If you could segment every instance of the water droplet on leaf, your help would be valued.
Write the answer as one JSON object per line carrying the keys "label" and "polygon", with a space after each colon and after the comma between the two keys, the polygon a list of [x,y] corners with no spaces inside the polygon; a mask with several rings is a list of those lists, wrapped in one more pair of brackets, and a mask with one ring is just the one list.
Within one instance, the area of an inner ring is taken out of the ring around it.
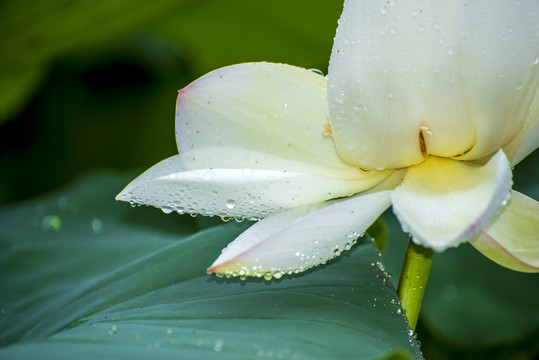
{"label": "water droplet on leaf", "polygon": [[47,231],[57,231],[61,229],[62,225],[62,223],[61,218],[55,215],[48,215],[43,218],[41,222],[41,226],[42,230]]}

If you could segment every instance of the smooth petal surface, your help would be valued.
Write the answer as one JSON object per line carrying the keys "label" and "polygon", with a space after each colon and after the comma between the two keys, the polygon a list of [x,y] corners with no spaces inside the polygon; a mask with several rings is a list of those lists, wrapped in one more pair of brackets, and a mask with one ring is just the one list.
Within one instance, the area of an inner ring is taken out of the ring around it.
{"label": "smooth petal surface", "polygon": [[533,199],[526,196],[516,191],[512,191],[511,199],[508,202],[483,230],[477,238],[470,240],[470,242],[476,249],[495,262],[510,269],[523,272],[539,272],[539,203]]}
{"label": "smooth petal surface", "polygon": [[[155,165],[129,184],[115,199],[138,204],[155,206],[167,213],[174,211],[181,213],[199,214],[213,216],[258,219],[293,207],[317,203],[333,198],[352,195],[377,184],[392,172],[386,172],[383,176],[379,173],[368,173],[361,179],[340,179],[322,175],[314,175],[306,172],[286,171],[287,167],[302,166],[281,158],[245,151],[226,154],[226,149],[221,149],[219,154],[227,158],[252,165],[252,167],[237,169],[224,168],[187,170],[183,163],[196,162],[198,156],[204,157],[204,151],[194,151],[171,157]],[[268,170],[256,168],[256,159],[260,159],[260,165],[269,164],[277,170]],[[225,160],[222,165],[228,165]]]}
{"label": "smooth petal surface", "polygon": [[466,94],[468,110],[474,125],[476,140],[473,148],[461,158],[471,160],[488,156],[509,143],[528,122],[537,119],[526,119],[533,99],[539,85],[539,8],[536,1],[517,1],[497,0],[484,3],[479,1],[471,2],[458,2],[456,7],[455,28],[455,38],[457,42],[459,72],[464,84],[463,90]]}
{"label": "smooth petal surface", "polygon": [[404,167],[419,163],[425,154],[474,160],[488,157],[511,141],[524,125],[528,110],[539,81],[537,58],[539,51],[539,30],[537,8],[534,3],[499,0],[490,3],[453,1],[431,3],[427,1],[381,3],[374,1],[347,0],[335,39],[328,75],[328,98],[331,124],[338,151],[344,159],[367,168]]}
{"label": "smooth petal surface", "polygon": [[510,196],[511,184],[511,170],[507,159],[501,149],[488,163],[481,167],[476,167],[466,163],[454,160],[434,157],[429,157],[421,164],[409,168],[401,185],[392,192],[393,211],[397,216],[404,231],[411,233],[414,242],[441,252],[449,247],[454,247],[476,235],[500,209]]}
{"label": "smooth petal surface", "polygon": [[347,0],[339,25],[331,57],[328,78],[328,99],[330,107],[330,121],[339,152],[346,160],[371,168],[403,167],[419,163],[423,158],[420,134],[424,139],[429,153],[441,156],[452,156],[457,155],[472,146],[474,137],[472,125],[466,114],[466,103],[458,77],[455,55],[451,49],[452,34],[451,5],[444,2],[437,3],[435,7],[428,1],[382,3],[374,1]]}
{"label": "smooth petal surface", "polygon": [[326,100],[326,78],[312,71],[284,64],[264,63],[245,63],[218,69],[207,74],[180,91],[177,102],[176,125],[177,143],[180,154],[189,151],[207,148],[226,147],[247,149],[297,161],[308,162],[331,168],[349,168],[337,155],[332,138],[322,134],[327,119]]}
{"label": "smooth petal surface", "polygon": [[539,88],[537,89],[524,125],[516,136],[503,149],[510,160],[512,166],[514,166],[539,147]]}
{"label": "smooth petal surface", "polygon": [[338,200],[323,204],[298,208],[271,216],[253,225],[225,248],[222,254],[208,270],[212,272],[236,276],[252,276],[279,277],[286,273],[296,273],[325,262],[339,255],[344,250],[348,250],[364,232],[391,203],[391,191],[382,191],[365,195],[359,195],[347,200]]}

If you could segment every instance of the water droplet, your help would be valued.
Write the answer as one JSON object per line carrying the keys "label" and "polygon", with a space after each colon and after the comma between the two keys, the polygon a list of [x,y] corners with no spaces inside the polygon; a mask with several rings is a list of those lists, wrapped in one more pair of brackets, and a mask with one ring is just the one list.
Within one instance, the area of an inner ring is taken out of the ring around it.
{"label": "water droplet", "polygon": [[57,203],[58,207],[63,210],[67,210],[69,205],[69,200],[66,196],[62,196],[58,198]]}
{"label": "water droplet", "polygon": [[252,204],[254,204],[257,200],[256,196],[252,195],[249,195],[247,198],[248,202]]}
{"label": "water droplet", "polygon": [[533,60],[532,65],[536,65],[539,64],[539,58],[537,55]]}
{"label": "water droplet", "polygon": [[116,334],[118,333],[118,329],[116,325],[111,325],[108,331],[109,334],[112,335]]}
{"label": "water droplet", "polygon": [[95,218],[91,221],[90,226],[90,231],[96,234],[100,234],[102,233],[104,228],[103,223],[99,218]]}
{"label": "water droplet", "polygon": [[174,209],[170,206],[164,206],[160,209],[166,214],[171,214]]}
{"label": "water droplet", "polygon": [[283,107],[284,109],[288,108],[288,103],[284,102],[286,103],[283,103]]}
{"label": "water droplet", "polygon": [[168,336],[169,336],[173,334],[173,329],[171,328],[167,328],[165,333],[167,337]]}
{"label": "water droplet", "polygon": [[270,281],[272,279],[273,275],[272,273],[268,272],[266,274],[265,272],[263,276],[266,281]]}
{"label": "water droplet", "polygon": [[219,339],[214,342],[213,350],[217,352],[219,352],[223,350],[224,343],[223,341]]}
{"label": "water droplet", "polygon": [[227,208],[230,209],[234,209],[236,205],[235,201],[231,199],[229,200],[227,200],[226,205]]}
{"label": "water droplet", "polygon": [[275,272],[273,275],[274,278],[276,279],[280,279],[282,277],[283,273],[283,272],[278,271],[279,272]]}
{"label": "water droplet", "polygon": [[62,225],[62,223],[61,218],[55,215],[48,215],[43,218],[41,222],[41,227],[43,231],[57,231],[61,229]]}
{"label": "water droplet", "polygon": [[387,15],[387,11],[388,11],[386,7],[384,6],[383,5],[380,9],[381,14],[385,15],[386,13]]}
{"label": "water droplet", "polygon": [[342,93],[341,93],[335,98],[335,102],[342,104],[344,101],[344,95],[346,94]]}
{"label": "water droplet", "polygon": [[388,92],[388,97],[391,98],[395,97],[394,96],[394,93],[391,91]]}
{"label": "water droplet", "polygon": [[522,82],[518,82],[515,86],[515,90],[519,91],[520,90],[521,90],[523,86]]}

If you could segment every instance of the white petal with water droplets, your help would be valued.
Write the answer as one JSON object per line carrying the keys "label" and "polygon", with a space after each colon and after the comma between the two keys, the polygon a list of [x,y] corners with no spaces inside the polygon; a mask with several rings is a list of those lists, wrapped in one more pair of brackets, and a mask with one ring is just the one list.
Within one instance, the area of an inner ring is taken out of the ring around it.
{"label": "white petal with water droplets", "polygon": [[241,168],[237,169],[210,168],[193,170],[185,170],[182,158],[191,156],[190,152],[172,157],[155,165],[129,184],[116,198],[120,200],[138,204],[155,206],[168,213],[174,211],[185,213],[238,218],[262,218],[277,212],[294,207],[321,202],[333,198],[352,195],[364,189],[375,185],[384,179],[390,172],[383,176],[375,176],[368,178],[346,180],[294,171]]}
{"label": "white petal with water droplets", "polygon": [[509,143],[525,125],[525,121],[532,99],[539,84],[539,14],[534,2],[498,0],[490,2],[486,8],[484,2],[431,2],[425,1],[381,3],[377,1],[347,0],[341,17],[331,57],[328,78],[328,96],[330,121],[337,148],[343,158],[364,168],[396,168],[416,164],[423,160],[422,152],[442,157],[458,157],[465,160],[484,159]]}
{"label": "white petal with water droplets", "polygon": [[472,149],[461,158],[467,160],[472,160],[488,156],[509,143],[525,125],[526,118],[539,84],[539,8],[536,1],[518,1],[496,0],[485,3],[479,1],[459,2],[455,12],[455,37],[458,48],[458,66],[460,75],[463,80],[463,90],[466,94],[469,115],[473,122],[476,136],[476,141]]}
{"label": "white petal with water droplets", "polygon": [[351,247],[359,236],[369,227],[390,204],[390,191],[381,191],[344,200],[338,200],[306,207],[297,208],[271,216],[255,224],[243,233],[227,247],[208,271],[224,274],[246,276],[261,276],[271,274],[277,277],[285,273],[296,273],[325,262]]}
{"label": "white petal with water droplets", "polygon": [[198,79],[179,92],[177,103],[176,125],[177,143],[180,154],[189,151],[207,148],[223,147],[247,149],[297,161],[314,163],[321,166],[347,167],[337,155],[332,138],[322,133],[327,120],[326,99],[326,78],[312,71],[288,65],[261,62],[239,64],[215,70]]}
{"label": "white petal with water droplets", "polygon": [[490,259],[503,266],[516,271],[527,272],[539,272],[539,203],[533,199],[526,196],[516,191],[512,191],[511,199],[508,202],[483,230],[477,238],[470,240],[470,243],[478,250]]}
{"label": "white petal with water droplets", "polygon": [[387,171],[374,171],[365,172],[353,166],[343,166],[338,163],[333,166],[289,159],[258,151],[240,148],[230,147],[216,147],[214,148],[204,148],[191,151],[180,154],[182,161],[183,168],[186,170],[194,170],[216,168],[231,169],[260,170],[273,170],[305,173],[345,180],[355,180],[375,178],[379,178],[378,182],[387,177],[391,170]]}
{"label": "white petal with water droplets", "polygon": [[340,19],[331,56],[328,75],[328,97],[330,121],[338,152],[346,160],[367,168],[397,168],[420,162],[423,158],[419,144],[419,130],[424,109],[424,95],[427,91],[420,85],[427,81],[431,58],[431,46],[426,33],[417,29],[425,24],[424,14],[417,11],[430,6],[427,1],[381,3],[377,1],[367,1],[347,0]]}
{"label": "white petal with water droplets", "polygon": [[393,210],[400,222],[404,231],[411,233],[414,242],[441,252],[449,247],[454,247],[476,235],[499,210],[509,197],[511,188],[511,170],[507,159],[501,149],[488,163],[481,167],[477,167],[458,161],[444,158],[430,157],[420,164],[409,168],[401,185],[396,188],[392,194]]}

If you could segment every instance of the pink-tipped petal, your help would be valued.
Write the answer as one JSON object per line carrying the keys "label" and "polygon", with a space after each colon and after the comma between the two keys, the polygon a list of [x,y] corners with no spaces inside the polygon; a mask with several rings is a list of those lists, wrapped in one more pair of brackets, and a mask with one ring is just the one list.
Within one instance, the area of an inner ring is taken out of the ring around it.
{"label": "pink-tipped petal", "polygon": [[539,203],[533,199],[513,190],[511,198],[508,202],[483,230],[478,237],[470,240],[471,244],[484,255],[499,264],[514,271],[539,273]]}
{"label": "pink-tipped petal", "polygon": [[273,215],[253,225],[225,248],[222,254],[207,271],[227,275],[238,276],[279,277],[285,274],[297,273],[317,265],[322,264],[337,256],[344,250],[348,250],[364,232],[390,204],[390,191],[381,191],[344,200],[339,200],[307,207],[296,208],[289,211]]}
{"label": "pink-tipped petal", "polygon": [[337,156],[332,137],[323,135],[323,130],[327,121],[326,98],[326,79],[318,73],[290,65],[260,62],[234,65],[215,70],[203,76],[180,91],[177,102],[176,125],[176,137],[179,153],[200,149],[225,147],[247,149],[297,161],[308,162],[332,168],[350,167]]}

